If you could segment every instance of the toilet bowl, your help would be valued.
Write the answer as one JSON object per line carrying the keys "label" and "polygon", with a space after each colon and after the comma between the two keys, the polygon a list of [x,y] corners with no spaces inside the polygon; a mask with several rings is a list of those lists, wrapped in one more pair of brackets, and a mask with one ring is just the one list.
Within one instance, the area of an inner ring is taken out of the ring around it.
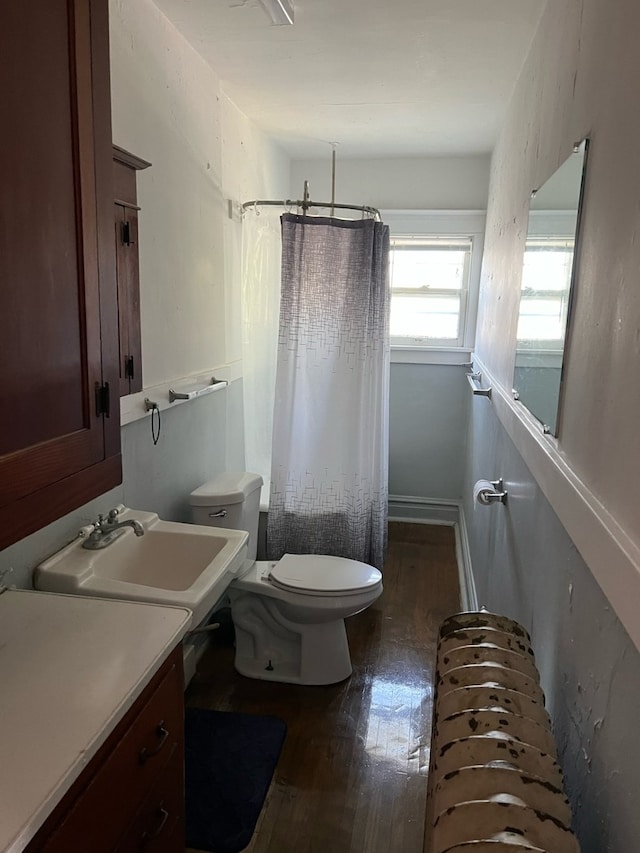
{"label": "toilet bowl", "polygon": [[242,675],[266,680],[313,685],[331,684],[348,678],[352,670],[344,619],[371,605],[382,593],[382,574],[375,568],[362,562],[334,556],[286,554],[277,562],[256,561],[258,519],[261,476],[244,473],[224,474],[195,490],[190,496],[194,523],[248,530],[249,536],[248,558],[240,573],[227,588],[236,638],[235,667]]}

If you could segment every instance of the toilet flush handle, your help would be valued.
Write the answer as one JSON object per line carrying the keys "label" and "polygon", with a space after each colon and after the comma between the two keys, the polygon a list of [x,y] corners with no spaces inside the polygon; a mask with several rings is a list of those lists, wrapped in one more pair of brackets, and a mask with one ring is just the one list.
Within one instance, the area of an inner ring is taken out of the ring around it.
{"label": "toilet flush handle", "polygon": [[222,509],[218,511],[217,512],[209,513],[209,517],[212,518],[225,518],[228,514],[226,509]]}

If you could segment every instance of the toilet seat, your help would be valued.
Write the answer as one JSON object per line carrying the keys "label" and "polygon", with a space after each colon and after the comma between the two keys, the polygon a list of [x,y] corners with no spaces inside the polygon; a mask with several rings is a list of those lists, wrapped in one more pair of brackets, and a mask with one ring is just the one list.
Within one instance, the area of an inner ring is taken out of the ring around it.
{"label": "toilet seat", "polygon": [[304,555],[286,554],[270,568],[268,577],[271,584],[280,589],[293,593],[322,596],[340,596],[361,594],[372,590],[382,583],[382,575],[379,570],[367,564],[346,558],[323,555]]}

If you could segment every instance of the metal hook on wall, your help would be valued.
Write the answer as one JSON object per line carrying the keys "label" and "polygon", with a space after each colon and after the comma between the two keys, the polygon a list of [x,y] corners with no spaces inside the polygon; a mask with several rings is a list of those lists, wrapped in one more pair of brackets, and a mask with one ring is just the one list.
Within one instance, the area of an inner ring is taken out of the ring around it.
{"label": "metal hook on wall", "polygon": [[161,427],[161,420],[160,409],[158,403],[145,397],[144,402],[145,408],[147,412],[151,412],[151,433],[153,444],[157,445],[160,437]]}

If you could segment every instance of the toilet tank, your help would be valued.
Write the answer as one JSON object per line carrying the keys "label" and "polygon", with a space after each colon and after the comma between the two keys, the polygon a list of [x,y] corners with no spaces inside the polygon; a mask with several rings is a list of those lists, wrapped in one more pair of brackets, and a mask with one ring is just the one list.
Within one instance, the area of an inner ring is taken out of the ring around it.
{"label": "toilet tank", "polygon": [[192,522],[201,525],[244,530],[249,533],[247,560],[256,560],[257,549],[260,491],[264,480],[260,475],[244,472],[226,472],[207,482],[193,491],[190,496]]}

